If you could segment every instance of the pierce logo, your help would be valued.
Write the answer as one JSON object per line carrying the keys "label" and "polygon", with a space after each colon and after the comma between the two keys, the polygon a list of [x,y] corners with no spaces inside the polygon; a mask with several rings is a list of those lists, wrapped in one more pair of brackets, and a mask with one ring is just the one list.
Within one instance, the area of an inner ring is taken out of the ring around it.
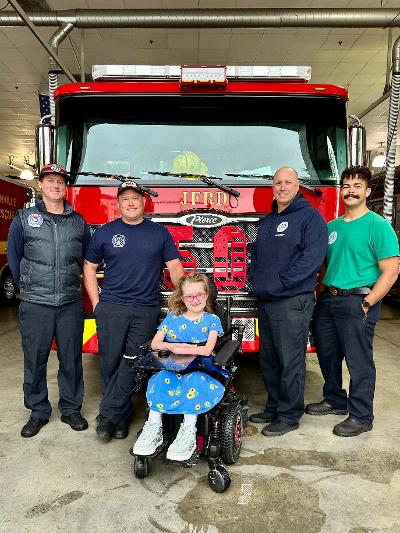
{"label": "pierce logo", "polygon": [[202,214],[192,214],[181,217],[181,223],[187,225],[195,227],[201,227],[208,228],[221,226],[225,224],[228,220],[226,216],[219,215],[212,213],[206,213]]}
{"label": "pierce logo", "polygon": [[276,231],[280,233],[285,231],[288,227],[288,223],[289,222],[285,221],[279,224]]}

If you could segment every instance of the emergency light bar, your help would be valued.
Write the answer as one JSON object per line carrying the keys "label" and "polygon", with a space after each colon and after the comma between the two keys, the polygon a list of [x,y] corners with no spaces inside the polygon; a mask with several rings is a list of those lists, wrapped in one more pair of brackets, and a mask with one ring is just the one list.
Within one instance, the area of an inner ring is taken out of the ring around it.
{"label": "emergency light bar", "polygon": [[171,66],[167,65],[163,66],[147,65],[92,65],[92,77],[94,81],[105,80],[122,80],[148,78],[158,79],[173,78],[180,78],[181,72],[181,66]]}
{"label": "emergency light bar", "polygon": [[265,79],[291,81],[301,81],[308,82],[311,78],[311,66],[227,66],[227,74],[228,78],[249,79]]}
{"label": "emergency light bar", "polygon": [[226,67],[222,66],[208,67],[181,66],[181,83],[185,85],[200,84],[211,84],[226,85],[227,82]]}
{"label": "emergency light bar", "polygon": [[167,65],[163,66],[147,65],[94,65],[92,68],[92,76],[95,81],[107,80],[168,79],[178,79],[184,84],[226,84],[227,79],[253,80],[288,81],[294,82],[299,81],[308,82],[311,78],[311,67],[307,66],[216,66],[209,67],[205,66],[171,66]]}

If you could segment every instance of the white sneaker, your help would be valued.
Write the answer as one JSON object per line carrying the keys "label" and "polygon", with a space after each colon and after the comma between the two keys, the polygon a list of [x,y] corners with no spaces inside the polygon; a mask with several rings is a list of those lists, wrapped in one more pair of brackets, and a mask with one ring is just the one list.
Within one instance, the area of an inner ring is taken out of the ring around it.
{"label": "white sneaker", "polygon": [[179,431],[175,439],[169,447],[167,451],[166,458],[170,460],[183,461],[188,460],[192,456],[196,449],[196,427],[191,425],[185,425],[182,423],[180,427]]}
{"label": "white sneaker", "polygon": [[138,455],[152,455],[156,450],[163,442],[163,436],[162,425],[155,423],[151,423],[148,421],[146,421],[142,431],[134,445],[132,450],[133,454]]}

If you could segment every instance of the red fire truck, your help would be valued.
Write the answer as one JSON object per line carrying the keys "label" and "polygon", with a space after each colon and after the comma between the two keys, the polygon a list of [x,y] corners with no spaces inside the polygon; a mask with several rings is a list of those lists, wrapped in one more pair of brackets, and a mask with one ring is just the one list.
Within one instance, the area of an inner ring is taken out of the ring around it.
{"label": "red fire truck", "polygon": [[[327,221],[339,215],[339,177],[347,162],[347,90],[337,86],[309,84],[310,67],[199,67],[93,66],[93,82],[68,84],[59,87],[56,92],[55,152],[42,163],[54,160],[67,167],[76,178],[74,185],[68,189],[68,199],[93,228],[117,218],[116,183],[110,176],[133,176],[159,195],[147,198],[146,215],[167,227],[180,251],[185,271],[204,272],[214,278],[221,299],[227,298],[234,321],[245,326],[243,349],[248,352],[258,351],[258,333],[255,301],[248,279],[250,248],[255,238],[259,220],[271,209],[272,195],[271,185],[274,172],[282,166],[291,166],[299,172],[302,193],[322,214]],[[97,351],[95,325],[88,306],[83,351]],[[164,301],[172,286],[165,272],[160,291]],[[51,134],[48,130],[38,153],[51,153],[43,145]]]}
{"label": "red fire truck", "polygon": [[0,178],[0,303],[5,304],[10,303],[15,299],[17,290],[12,277],[11,271],[7,262],[7,239],[9,227],[18,210],[26,204],[31,195],[31,189],[10,179],[4,178]]}

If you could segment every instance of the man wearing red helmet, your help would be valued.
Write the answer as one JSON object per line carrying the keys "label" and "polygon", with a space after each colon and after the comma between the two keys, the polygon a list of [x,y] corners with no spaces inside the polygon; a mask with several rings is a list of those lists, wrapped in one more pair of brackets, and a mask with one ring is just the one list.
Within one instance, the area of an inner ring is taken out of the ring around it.
{"label": "man wearing red helmet", "polygon": [[62,421],[70,425],[73,430],[80,431],[88,427],[87,421],[80,414],[83,398],[82,350],[83,312],[81,290],[81,274],[84,254],[90,239],[89,229],[82,217],[74,211],[64,197],[70,176],[64,168],[56,164],[44,166],[39,177],[39,184],[44,200],[36,199],[34,206],[20,210],[10,226],[8,241],[8,259],[15,283],[19,286],[21,301],[19,314],[24,358],[24,404],[31,412],[30,418],[21,431],[22,437],[33,437],[48,422],[51,414],[51,405],[48,399],[46,369],[53,338],[57,342],[59,401]]}

